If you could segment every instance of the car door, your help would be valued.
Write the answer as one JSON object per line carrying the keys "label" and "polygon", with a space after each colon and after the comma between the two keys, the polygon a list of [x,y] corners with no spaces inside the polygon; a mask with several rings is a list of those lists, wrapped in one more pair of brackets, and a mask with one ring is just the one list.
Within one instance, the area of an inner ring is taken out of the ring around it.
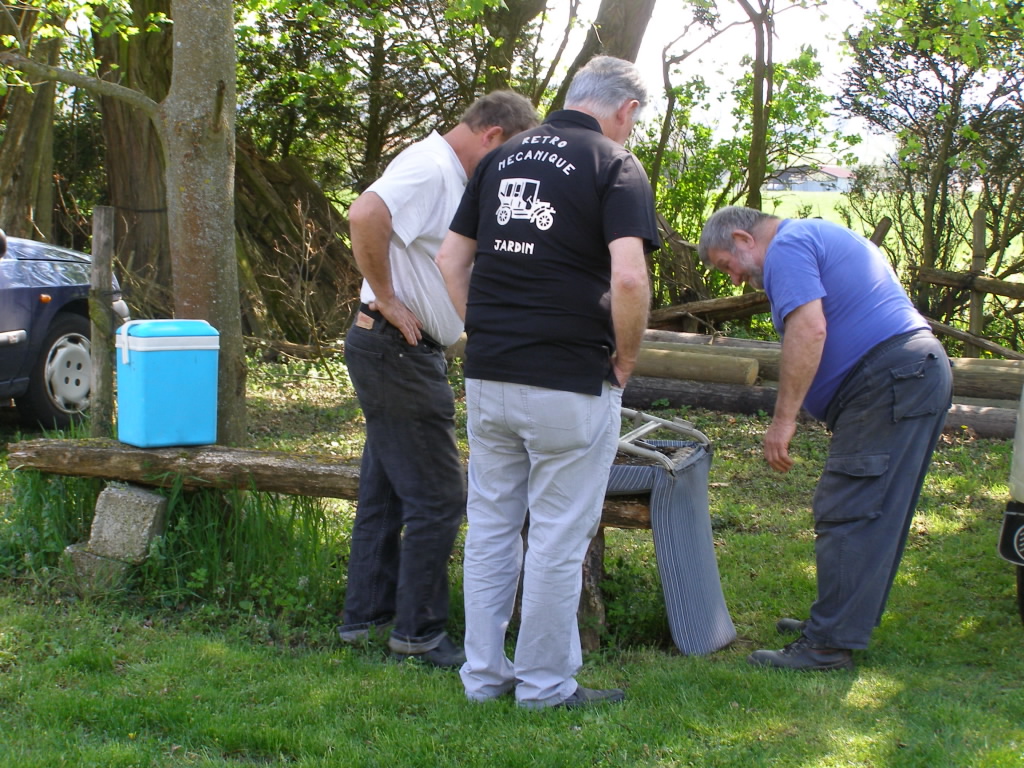
{"label": "car door", "polygon": [[31,323],[33,307],[32,296],[38,296],[38,289],[32,290],[29,286],[22,262],[10,256],[0,257],[0,397],[10,397],[19,392],[28,375],[28,332]]}

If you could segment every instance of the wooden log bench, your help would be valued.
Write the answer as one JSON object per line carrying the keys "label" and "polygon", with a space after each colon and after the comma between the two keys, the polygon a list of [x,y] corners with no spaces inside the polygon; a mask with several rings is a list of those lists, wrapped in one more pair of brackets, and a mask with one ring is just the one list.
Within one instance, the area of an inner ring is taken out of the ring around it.
{"label": "wooden log bench", "polygon": [[[43,438],[8,444],[8,468],[16,471],[31,470],[55,475],[90,477],[154,487],[170,487],[178,483],[188,488],[255,490],[281,494],[354,500],[358,497],[359,462],[323,455],[233,448],[217,445],[142,449],[111,439],[53,439]],[[649,494],[605,498],[602,515],[602,528],[592,542],[584,566],[584,583],[579,612],[581,641],[585,650],[597,650],[605,620],[605,612],[599,584],[603,577],[604,543],[603,527],[634,529],[650,529]]]}

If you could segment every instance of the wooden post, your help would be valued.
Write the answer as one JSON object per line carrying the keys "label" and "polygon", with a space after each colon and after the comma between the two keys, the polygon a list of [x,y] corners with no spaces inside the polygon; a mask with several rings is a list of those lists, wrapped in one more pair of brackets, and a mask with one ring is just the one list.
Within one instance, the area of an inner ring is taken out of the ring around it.
{"label": "wooden post", "polygon": [[[987,267],[986,250],[986,218],[984,210],[980,208],[975,211],[973,218],[972,263],[971,271],[972,275],[982,275]],[[984,311],[985,293],[972,287],[969,312],[969,330],[971,334],[979,337],[983,336],[984,326]],[[980,357],[980,348],[972,344],[966,344],[963,353],[965,357]]]}
{"label": "wooden post", "polygon": [[111,305],[112,271],[115,213],[114,208],[107,206],[95,206],[93,214],[92,261],[91,266],[89,300],[89,312],[91,323],[91,348],[92,376],[90,402],[90,436],[95,437],[113,437],[113,370],[115,347],[113,313]]}
{"label": "wooden post", "polygon": [[877,246],[881,247],[881,245],[890,228],[892,223],[890,217],[883,217],[878,223],[869,239],[873,243]]}

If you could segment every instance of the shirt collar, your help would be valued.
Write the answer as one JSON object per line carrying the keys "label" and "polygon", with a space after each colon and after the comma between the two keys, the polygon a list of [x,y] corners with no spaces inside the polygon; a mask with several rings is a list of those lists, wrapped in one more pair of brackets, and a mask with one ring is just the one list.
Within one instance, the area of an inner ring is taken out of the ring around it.
{"label": "shirt collar", "polygon": [[599,133],[603,133],[597,119],[590,115],[577,110],[567,109],[563,109],[550,113],[544,122],[545,124],[552,123],[571,123],[587,129],[593,130]]}

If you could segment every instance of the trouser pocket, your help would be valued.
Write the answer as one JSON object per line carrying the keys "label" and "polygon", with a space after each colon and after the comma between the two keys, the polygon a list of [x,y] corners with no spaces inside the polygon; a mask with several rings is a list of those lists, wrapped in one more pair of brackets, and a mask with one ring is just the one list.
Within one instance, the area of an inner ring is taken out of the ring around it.
{"label": "trouser pocket", "polygon": [[816,522],[840,522],[874,518],[880,516],[885,493],[889,454],[858,454],[845,456],[832,456],[827,459],[823,474],[818,483],[813,500],[814,518]]}

